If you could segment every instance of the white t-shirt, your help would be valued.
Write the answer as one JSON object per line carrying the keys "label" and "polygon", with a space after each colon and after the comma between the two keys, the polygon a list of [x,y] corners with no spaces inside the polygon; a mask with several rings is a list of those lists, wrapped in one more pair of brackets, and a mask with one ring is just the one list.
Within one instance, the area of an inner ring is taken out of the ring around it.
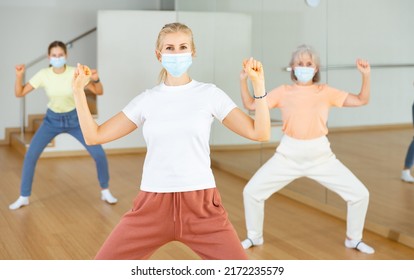
{"label": "white t-shirt", "polygon": [[147,146],[147,153],[144,164],[141,185],[141,190],[145,191],[162,193],[192,191],[216,187],[211,167],[209,140],[212,121],[216,118],[221,122],[236,105],[225,93],[214,85],[193,81],[183,86],[168,86],[163,83],[135,97],[123,110],[124,114],[139,127],[143,127],[143,133]]}

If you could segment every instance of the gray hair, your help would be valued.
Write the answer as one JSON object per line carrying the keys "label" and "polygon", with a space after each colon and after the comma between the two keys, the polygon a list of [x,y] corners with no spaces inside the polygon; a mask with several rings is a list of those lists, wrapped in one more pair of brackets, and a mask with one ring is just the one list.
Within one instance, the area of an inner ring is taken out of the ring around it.
{"label": "gray hair", "polygon": [[298,46],[297,48],[292,54],[291,60],[289,65],[292,69],[291,73],[291,77],[292,81],[297,81],[297,79],[295,75],[293,70],[293,66],[300,58],[302,56],[305,54],[309,55],[310,57],[313,61],[318,70],[311,81],[315,82],[315,83],[320,81],[320,60],[319,56],[315,50],[310,46],[305,44]]}

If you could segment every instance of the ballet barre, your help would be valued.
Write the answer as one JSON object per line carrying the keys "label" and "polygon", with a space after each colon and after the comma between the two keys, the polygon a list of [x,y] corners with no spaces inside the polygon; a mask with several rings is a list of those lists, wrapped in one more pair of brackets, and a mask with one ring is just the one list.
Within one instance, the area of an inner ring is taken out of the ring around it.
{"label": "ballet barre", "polygon": [[[414,64],[410,64],[412,63],[408,64],[370,64],[371,68],[407,68],[414,67]],[[331,70],[353,69],[355,69],[355,67],[357,66],[349,64],[351,65],[330,65],[326,67],[320,67],[321,72],[322,71]],[[291,72],[292,70],[293,69],[289,66],[283,68],[284,71]]]}

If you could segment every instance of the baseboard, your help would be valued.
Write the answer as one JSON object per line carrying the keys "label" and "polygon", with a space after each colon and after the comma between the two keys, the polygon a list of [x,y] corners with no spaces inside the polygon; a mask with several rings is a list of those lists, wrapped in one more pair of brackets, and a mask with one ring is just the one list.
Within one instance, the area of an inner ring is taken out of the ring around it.
{"label": "baseboard", "polygon": [[248,150],[259,150],[265,148],[275,148],[278,144],[280,142],[262,142],[264,143],[250,144],[243,144],[239,145],[235,144],[227,145],[211,145],[209,149],[213,152],[224,151],[229,151]]}
{"label": "baseboard", "polygon": [[[46,152],[46,151],[41,154],[40,158],[48,158],[69,157],[90,156],[88,152],[85,150],[75,150],[73,151],[50,151]],[[114,155],[133,154],[141,154],[146,153],[146,148],[118,148],[116,149],[105,149],[105,153],[108,155]]]}
{"label": "baseboard", "polygon": [[[374,125],[366,126],[360,126],[338,127],[329,127],[329,133],[341,133],[363,131],[388,130],[399,129],[406,129],[413,128],[413,123],[401,123],[397,124]],[[255,149],[259,149],[265,147],[272,147],[276,146],[279,142],[266,142],[262,143],[255,144],[231,145],[212,145],[211,149],[215,151],[226,150],[234,150]],[[5,139],[0,139],[0,146],[9,145],[10,143],[10,134],[15,132],[19,132],[21,128],[6,128]],[[34,118],[42,116],[43,115],[35,115]],[[31,131],[29,126],[27,131]]]}
{"label": "baseboard", "polygon": [[337,133],[348,132],[369,131],[374,131],[389,130],[406,129],[413,128],[413,124],[411,123],[401,123],[399,124],[390,124],[376,125],[360,126],[340,127],[335,127],[329,128],[329,133]]}

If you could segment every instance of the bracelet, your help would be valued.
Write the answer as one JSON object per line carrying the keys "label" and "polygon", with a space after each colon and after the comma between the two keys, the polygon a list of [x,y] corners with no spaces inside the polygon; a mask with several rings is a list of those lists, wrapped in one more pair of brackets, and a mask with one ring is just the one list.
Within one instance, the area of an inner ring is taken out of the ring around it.
{"label": "bracelet", "polygon": [[265,94],[261,96],[253,96],[255,100],[256,99],[261,99],[267,96],[267,92],[265,92]]}
{"label": "bracelet", "polygon": [[100,81],[99,77],[97,80],[93,81],[93,83],[99,83]]}

